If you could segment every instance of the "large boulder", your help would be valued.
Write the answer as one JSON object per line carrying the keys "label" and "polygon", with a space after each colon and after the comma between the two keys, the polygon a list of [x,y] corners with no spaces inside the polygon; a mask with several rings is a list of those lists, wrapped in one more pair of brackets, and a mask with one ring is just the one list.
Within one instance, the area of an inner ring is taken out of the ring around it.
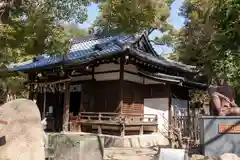
{"label": "large boulder", "polygon": [[240,156],[239,158],[236,154],[228,153],[226,153],[222,155],[217,157],[206,157],[202,155],[191,155],[193,156],[189,159],[191,160],[240,160]]}
{"label": "large boulder", "polygon": [[223,160],[240,160],[240,158],[235,154],[230,153],[226,153],[222,155],[221,154],[220,159]]}
{"label": "large boulder", "polygon": [[7,124],[0,124],[0,137],[5,136],[6,143],[0,146],[0,160],[44,160],[44,150],[43,129],[41,123],[41,119],[39,110],[37,106],[33,101],[25,99],[19,99],[8,102],[0,107],[0,120],[3,122],[7,122]]}

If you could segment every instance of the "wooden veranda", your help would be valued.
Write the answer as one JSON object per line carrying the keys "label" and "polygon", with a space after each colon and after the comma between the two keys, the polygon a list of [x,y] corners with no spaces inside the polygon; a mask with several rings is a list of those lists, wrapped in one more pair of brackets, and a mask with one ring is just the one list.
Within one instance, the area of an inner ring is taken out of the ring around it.
{"label": "wooden veranda", "polygon": [[130,135],[140,134],[148,133],[157,132],[158,128],[158,120],[157,115],[153,114],[132,114],[134,113],[129,114],[109,113],[103,112],[99,113],[93,112],[81,112],[78,116],[74,116],[70,115],[70,131],[75,132],[91,132],[101,134],[113,134],[120,133],[121,136]]}

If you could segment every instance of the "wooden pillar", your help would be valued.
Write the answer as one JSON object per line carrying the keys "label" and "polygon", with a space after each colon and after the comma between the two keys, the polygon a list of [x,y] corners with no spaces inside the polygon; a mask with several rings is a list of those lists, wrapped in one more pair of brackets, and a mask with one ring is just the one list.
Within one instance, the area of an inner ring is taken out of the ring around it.
{"label": "wooden pillar", "polygon": [[[100,124],[98,126],[98,134],[102,134],[102,129]],[[101,118],[102,116],[100,112],[98,116],[98,121],[101,122],[102,119]]]}
{"label": "wooden pillar", "polygon": [[187,128],[188,136],[191,136],[192,132],[191,131],[191,125],[192,127],[191,121],[190,108],[190,101],[188,98],[188,102],[187,106],[188,104],[187,109]]}
{"label": "wooden pillar", "polygon": [[33,100],[34,96],[34,84],[30,84],[35,80],[35,75],[33,74],[28,74],[28,80],[30,83],[29,88],[30,86],[29,93],[29,99],[32,100]]}
{"label": "wooden pillar", "polygon": [[119,87],[120,85],[120,101],[119,105],[120,113],[124,112],[123,111],[122,106],[123,108],[123,100],[124,92],[123,94],[124,90],[124,69],[125,59],[125,55],[123,54],[120,58],[120,77],[119,75],[120,79],[119,77],[120,83]]}
{"label": "wooden pillar", "polygon": [[92,80],[95,81],[95,74],[94,76],[95,71],[95,67],[93,65],[92,70],[92,74],[91,72],[92,76]]}
{"label": "wooden pillar", "polygon": [[169,111],[168,116],[168,136],[170,139],[169,143],[171,147],[172,148],[173,148],[172,137],[173,139],[172,126],[173,122],[172,124],[172,117],[173,119],[172,114],[172,94],[171,85],[168,85],[168,95],[169,93],[168,99],[169,97],[168,106],[168,113]]}
{"label": "wooden pillar", "polygon": [[68,131],[69,117],[70,101],[70,82],[68,81],[64,83],[65,87],[64,98],[64,102],[63,117],[63,124],[62,128],[64,132],[67,132]]}
{"label": "wooden pillar", "polygon": [[194,140],[197,140],[197,135],[196,122],[198,122],[196,119],[196,111],[195,107],[196,109],[196,104],[194,104],[193,107],[192,111],[193,115],[192,122],[193,120],[192,125],[193,129],[192,133],[193,131],[193,136]]}
{"label": "wooden pillar", "polygon": [[143,135],[144,131],[143,125],[141,125],[140,128],[139,134],[142,135]]}
{"label": "wooden pillar", "polygon": [[46,90],[46,86],[44,84],[43,92],[44,96],[43,103],[43,108],[42,119],[44,119],[46,114],[46,94],[47,94]]}
{"label": "wooden pillar", "polygon": [[125,118],[127,117],[123,117],[122,120],[121,126],[121,130],[120,130],[122,138],[124,135],[125,137],[125,130],[126,126],[125,125],[126,119]]}

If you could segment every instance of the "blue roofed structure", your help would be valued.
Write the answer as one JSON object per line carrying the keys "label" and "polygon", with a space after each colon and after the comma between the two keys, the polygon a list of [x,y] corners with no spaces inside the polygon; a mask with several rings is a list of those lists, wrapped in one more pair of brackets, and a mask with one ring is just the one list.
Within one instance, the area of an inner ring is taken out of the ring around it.
{"label": "blue roofed structure", "polygon": [[[36,98],[42,117],[51,116],[53,132],[58,131],[78,130],[85,132],[105,134],[112,133],[117,136],[121,131],[121,136],[125,135],[124,127],[128,127],[126,135],[132,134],[136,134],[136,128],[141,129],[137,132],[141,134],[154,132],[158,131],[157,126],[156,115],[154,115],[154,124],[152,120],[145,122],[143,119],[143,114],[147,115],[154,111],[149,108],[145,109],[145,101],[150,99],[158,102],[154,107],[163,113],[167,111],[168,117],[172,116],[172,105],[173,96],[184,101],[185,108],[189,108],[189,89],[205,89],[206,85],[198,82],[194,78],[198,73],[196,67],[171,61],[157,54],[150,42],[148,38],[149,31],[144,31],[143,33],[134,35],[116,35],[112,36],[92,35],[86,37],[74,38],[67,54],[63,56],[52,56],[44,55],[36,57],[33,60],[23,64],[9,67],[9,71],[14,72],[20,71],[28,74],[29,98],[32,99]],[[114,117],[123,114],[140,114],[140,119],[135,122],[136,117],[125,119],[133,121],[131,125],[127,125],[121,126],[123,117],[117,118]],[[101,113],[112,113],[108,115],[114,115],[113,118],[101,118]],[[84,114],[93,115],[93,120],[84,119]],[[111,122],[116,119],[120,119],[113,127]],[[95,112],[99,115],[96,122]],[[137,125],[141,127],[133,127]]]}
{"label": "blue roofed structure", "polygon": [[130,41],[135,37],[131,36],[121,36],[99,37],[92,37],[90,36],[82,40],[78,40],[74,41],[70,49],[69,48],[69,53],[65,56],[60,57],[56,56],[44,56],[36,57],[34,61],[27,64],[15,66],[14,66],[8,69],[11,71],[24,71],[24,72],[28,71],[32,69],[36,69],[48,67],[53,67],[57,64],[63,64],[70,65],[70,64],[75,62],[80,63],[85,63],[89,62],[94,59],[99,58],[106,56],[115,54],[120,52],[124,49],[118,44],[124,44]]}
{"label": "blue roofed structure", "polygon": [[190,74],[192,78],[198,72],[195,66],[186,65],[177,62],[171,61],[157,54],[150,42],[148,35],[145,31],[141,34],[131,35],[100,36],[96,35],[92,35],[85,37],[75,38],[72,40],[72,44],[69,50],[69,53],[64,56],[40,56],[36,57],[33,61],[19,65],[14,65],[9,68],[9,71],[13,72],[17,71],[21,71],[26,73],[34,71],[45,70],[49,70],[57,68],[66,68],[74,66],[87,65],[92,63],[97,60],[103,59],[107,59],[113,57],[120,57],[121,54],[125,54],[131,57],[134,57],[135,61],[152,66],[152,68],[157,68],[157,70],[152,73],[152,71],[148,72],[155,75],[151,78],[159,77],[159,72],[164,72],[169,69],[171,73],[177,73],[172,75],[175,76],[180,76],[182,79],[183,82],[184,76],[181,77],[181,74]]}
{"label": "blue roofed structure", "polygon": [[[140,36],[130,35],[104,36],[92,36],[81,38],[77,38],[73,40],[73,44],[69,50],[69,53],[65,56],[60,57],[54,56],[44,56],[36,57],[34,61],[23,65],[13,65],[8,71],[20,71],[27,72],[31,70],[41,69],[48,68],[53,68],[59,65],[64,65],[68,66],[74,64],[81,64],[88,63],[95,59],[102,58],[109,56],[113,56],[120,53],[125,51],[126,49],[130,51],[129,54],[137,57],[144,61],[149,62],[169,68],[173,68],[179,70],[187,72],[194,72],[196,71],[194,66],[185,65],[170,61],[158,55],[153,48],[150,43],[147,44],[148,39],[144,34]],[[143,40],[146,44],[141,44]]]}

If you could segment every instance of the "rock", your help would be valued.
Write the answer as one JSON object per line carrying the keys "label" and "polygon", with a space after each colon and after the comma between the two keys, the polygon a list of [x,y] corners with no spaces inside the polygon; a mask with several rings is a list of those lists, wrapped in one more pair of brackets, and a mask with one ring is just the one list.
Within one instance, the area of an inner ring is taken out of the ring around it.
{"label": "rock", "polygon": [[40,113],[37,106],[33,101],[25,99],[18,99],[9,102],[1,106],[0,107],[0,120],[8,122],[8,125],[0,125],[0,137],[5,136],[6,138],[6,143],[0,147],[0,159],[3,160],[44,160],[45,156],[44,155],[43,129],[42,129]]}
{"label": "rock", "polygon": [[240,160],[240,156],[239,158],[237,155],[230,153],[226,153],[218,157],[206,157],[202,155],[192,155],[191,160]]}
{"label": "rock", "polygon": [[220,158],[222,160],[240,160],[240,156],[239,158],[236,154],[228,153],[226,153],[220,156]]}
{"label": "rock", "polygon": [[201,160],[205,158],[203,155],[194,154],[191,156],[191,160]]}
{"label": "rock", "polygon": [[104,149],[103,143],[104,139],[98,136],[85,135],[75,134],[77,133],[72,133],[68,132],[70,133],[49,133],[48,136],[48,154],[49,158],[51,158],[55,160],[99,160],[103,159]]}

